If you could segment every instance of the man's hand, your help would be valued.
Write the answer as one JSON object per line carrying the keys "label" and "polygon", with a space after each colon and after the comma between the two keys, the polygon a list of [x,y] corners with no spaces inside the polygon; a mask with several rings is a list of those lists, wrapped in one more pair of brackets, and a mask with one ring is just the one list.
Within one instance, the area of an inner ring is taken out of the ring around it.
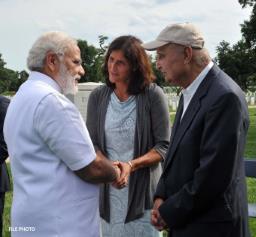
{"label": "man's hand", "polygon": [[151,212],[151,223],[157,230],[161,231],[167,227],[166,223],[165,222],[162,218],[159,212],[159,208],[164,201],[162,200],[164,199],[158,198],[154,201],[154,205],[153,208]]}
{"label": "man's hand", "polygon": [[114,169],[115,167],[116,173],[116,179],[115,179],[113,183],[112,181],[112,186],[118,189],[119,189],[121,188],[117,185],[117,181],[120,179],[121,173],[121,171],[118,165],[119,163],[119,161],[115,161],[113,162],[112,162]]}
{"label": "man's hand", "polygon": [[90,164],[79,170],[75,171],[74,171],[77,176],[86,181],[92,183],[109,183],[114,182],[118,178],[119,180],[120,172],[115,168],[114,168],[113,164],[114,163],[109,160],[99,151],[97,151],[96,159],[91,162]]}
{"label": "man's hand", "polygon": [[121,189],[127,186],[128,184],[129,177],[131,172],[131,167],[128,163],[119,161],[115,161],[113,164],[119,168],[121,173],[119,179],[116,179],[112,184],[115,188],[120,189]]}

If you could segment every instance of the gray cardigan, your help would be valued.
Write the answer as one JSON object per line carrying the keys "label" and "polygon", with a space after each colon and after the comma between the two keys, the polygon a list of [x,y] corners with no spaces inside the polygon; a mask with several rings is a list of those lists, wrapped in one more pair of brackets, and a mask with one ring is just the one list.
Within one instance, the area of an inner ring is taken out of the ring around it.
{"label": "gray cardigan", "polygon": [[[168,148],[170,136],[169,113],[167,101],[166,97],[160,87],[153,83],[142,93],[136,95],[136,124],[134,146],[134,159],[143,155],[153,148],[164,158]],[[153,204],[153,196],[159,179],[162,172],[161,162],[153,166],[139,169],[130,174],[129,186],[128,209],[125,223],[140,218],[143,214],[145,209],[151,209]],[[97,87],[90,95],[88,103],[86,124],[96,151],[100,150],[103,154],[107,156],[105,149],[105,143],[104,128],[107,109],[111,94],[114,90],[104,85],[103,86]],[[109,184],[102,184],[100,190],[100,214],[102,218],[109,222],[110,218],[109,191]]]}

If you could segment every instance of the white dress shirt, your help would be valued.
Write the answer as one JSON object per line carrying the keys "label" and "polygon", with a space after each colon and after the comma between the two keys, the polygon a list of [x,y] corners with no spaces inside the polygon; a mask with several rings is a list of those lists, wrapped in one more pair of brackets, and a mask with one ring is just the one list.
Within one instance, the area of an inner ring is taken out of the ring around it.
{"label": "white dress shirt", "polygon": [[[32,72],[27,80],[20,88],[11,102],[7,112],[4,127],[4,134],[9,152],[14,185],[12,209],[11,213],[12,237],[26,237],[30,236],[41,237],[78,237],[82,236],[99,237],[99,230],[98,197],[99,193],[98,186],[83,181],[75,175],[73,171],[83,168],[93,161],[96,155],[86,127],[78,110],[60,91],[58,84],[52,79],[45,75],[38,72]],[[33,227],[33,231],[25,231],[24,227]]]}
{"label": "white dress shirt", "polygon": [[212,61],[201,71],[201,72],[196,78],[187,88],[182,90],[183,97],[184,101],[183,107],[183,111],[181,119],[185,113],[188,106],[192,98],[196,92],[199,86],[207,74],[213,66],[214,65]]}

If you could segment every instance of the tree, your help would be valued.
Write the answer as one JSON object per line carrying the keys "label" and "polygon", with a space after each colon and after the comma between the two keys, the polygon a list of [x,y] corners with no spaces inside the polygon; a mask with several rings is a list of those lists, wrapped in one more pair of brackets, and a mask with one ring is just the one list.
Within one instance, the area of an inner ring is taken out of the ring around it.
{"label": "tree", "polygon": [[17,91],[19,87],[28,77],[28,73],[24,70],[20,72],[16,71],[14,71],[5,67],[5,63],[6,64],[2,58],[2,56],[0,53],[0,92],[1,94],[5,92],[12,91]]}
{"label": "tree", "polygon": [[244,21],[244,22],[241,26],[241,31],[246,43],[247,43],[248,47],[248,48],[253,49],[255,50],[256,44],[256,5],[254,5],[252,11],[251,15],[249,20]]}
{"label": "tree", "polygon": [[105,41],[109,39],[108,38],[107,36],[99,35],[99,44],[100,48],[98,54],[100,56],[104,56],[108,48],[109,47],[105,45]]}
{"label": "tree", "polygon": [[252,51],[248,50],[247,45],[244,40],[240,40],[239,42],[232,46],[227,42],[223,41],[220,44],[217,48],[217,55],[216,60],[221,68],[237,82],[243,90],[247,91],[249,88],[249,84],[252,84],[252,76],[256,70],[255,62],[254,59],[254,55]]}
{"label": "tree", "polygon": [[0,52],[0,68],[3,68],[5,64],[6,64],[2,58],[2,54]]}
{"label": "tree", "polygon": [[5,68],[1,67],[3,68],[0,68],[0,79],[1,77],[0,84],[0,93],[2,93],[6,91],[9,91],[16,90],[15,86],[14,88],[15,81],[16,81],[18,77],[18,73],[12,70]]}
{"label": "tree", "polygon": [[108,37],[106,36],[101,35],[97,38],[99,39],[99,44],[100,48],[97,49],[98,52],[95,58],[94,66],[95,68],[95,74],[98,81],[104,82],[105,80],[104,76],[103,75],[103,68],[105,57],[106,52],[108,48],[109,47],[105,45],[106,40],[108,40]]}
{"label": "tree", "polygon": [[100,48],[97,48],[92,45],[88,45],[87,41],[83,40],[78,40],[78,45],[81,51],[82,65],[85,71],[85,75],[81,78],[81,82],[91,81],[95,82],[104,81],[104,79],[102,73],[102,66],[104,62],[104,56],[107,49],[108,48],[104,45],[106,40],[108,39],[108,37],[100,35],[99,38],[99,44]]}
{"label": "tree", "polygon": [[82,77],[80,81],[82,82],[91,81],[97,81],[94,76],[93,73],[93,66],[95,58],[95,57],[97,54],[97,49],[93,46],[89,46],[86,40],[78,40],[78,45],[80,49],[81,53],[82,65],[85,71],[85,75],[83,76]]}
{"label": "tree", "polygon": [[220,67],[236,81],[240,86],[243,90],[248,91],[246,90],[255,91],[256,89],[256,35],[256,0],[239,0],[239,3],[243,6],[241,7],[251,6],[253,7],[251,15],[249,20],[244,22],[241,26],[242,39],[232,46],[228,42],[222,41],[217,48],[217,55],[216,60]]}

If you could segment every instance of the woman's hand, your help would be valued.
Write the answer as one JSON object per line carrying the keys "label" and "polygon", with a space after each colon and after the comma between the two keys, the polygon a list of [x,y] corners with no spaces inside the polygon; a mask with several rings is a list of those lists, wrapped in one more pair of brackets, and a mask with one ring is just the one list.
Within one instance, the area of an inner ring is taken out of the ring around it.
{"label": "woman's hand", "polygon": [[130,164],[126,162],[116,161],[112,163],[117,166],[119,168],[121,172],[120,174],[120,178],[118,179],[114,182],[112,184],[115,188],[120,189],[121,189],[127,186],[128,184],[129,177],[132,170],[132,168]]}

